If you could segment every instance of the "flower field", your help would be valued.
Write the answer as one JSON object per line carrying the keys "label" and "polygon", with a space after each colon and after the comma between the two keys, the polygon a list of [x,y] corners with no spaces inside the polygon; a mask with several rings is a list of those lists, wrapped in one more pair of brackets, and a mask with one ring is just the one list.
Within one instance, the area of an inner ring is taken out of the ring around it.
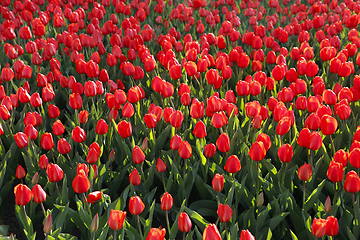
{"label": "flower field", "polygon": [[[285,239],[345,239],[356,240],[360,238],[359,179],[360,157],[360,69],[360,37],[357,29],[360,22],[360,1],[314,0],[240,0],[188,0],[184,1],[166,0],[68,0],[0,0],[0,239],[127,239],[131,240],[190,239],[218,240]],[[18,232],[9,218],[9,212],[17,221]]]}

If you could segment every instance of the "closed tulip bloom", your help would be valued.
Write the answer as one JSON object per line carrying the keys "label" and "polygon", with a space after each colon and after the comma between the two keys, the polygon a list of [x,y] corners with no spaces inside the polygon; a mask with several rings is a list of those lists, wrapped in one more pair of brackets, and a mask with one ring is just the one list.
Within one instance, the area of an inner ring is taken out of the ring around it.
{"label": "closed tulip bloom", "polygon": [[206,136],[207,136],[206,130],[206,126],[205,125],[203,121],[202,123],[201,119],[199,122],[197,122],[193,131],[193,135],[200,139],[205,137]]}
{"label": "closed tulip bloom", "polygon": [[[133,105],[131,103],[127,102],[124,106],[122,110],[122,115],[126,118],[130,118],[132,115],[133,117],[133,115],[135,111]],[[116,98],[115,99],[116,101]]]}
{"label": "closed tulip bloom", "polygon": [[215,191],[220,192],[223,190],[224,184],[224,176],[219,174],[220,173],[216,173],[212,181],[212,186]]}
{"label": "closed tulip bloom", "polygon": [[158,172],[160,172],[160,173],[165,171],[167,167],[166,164],[162,159],[158,158],[156,166]]}
{"label": "closed tulip bloom", "polygon": [[44,133],[41,138],[41,147],[46,150],[51,150],[54,146],[53,138],[52,137],[51,133]]}
{"label": "closed tulip bloom", "polygon": [[94,148],[91,148],[90,146],[88,154],[86,159],[87,163],[92,164],[96,163],[100,156],[100,154],[101,152]]}
{"label": "closed tulip bloom", "polygon": [[312,236],[313,235],[320,238],[324,236],[326,233],[326,227],[327,221],[324,219],[318,219],[314,218],[313,221],[311,229]]}
{"label": "closed tulip bloom", "polygon": [[88,191],[91,185],[91,184],[84,171],[84,170],[81,169],[77,174],[73,180],[72,183],[72,185],[74,192],[79,193],[84,193]]}
{"label": "closed tulip bloom", "polygon": [[213,157],[216,151],[216,146],[212,143],[208,143],[210,144],[205,145],[204,150],[204,156],[208,158],[209,158]]}
{"label": "closed tulip bloom", "polygon": [[246,229],[247,230],[242,230],[241,233],[240,240],[255,240],[255,238],[251,233],[250,231]]}
{"label": "closed tulip bloom", "polygon": [[39,184],[36,184],[32,189],[33,198],[35,203],[41,203],[45,201],[46,199],[46,193],[43,189]]}
{"label": "closed tulip bloom", "polygon": [[227,172],[231,173],[235,173],[239,171],[241,169],[241,165],[239,160],[237,156],[235,155],[231,155],[227,160],[226,164],[224,168]]}
{"label": "closed tulip bloom", "polygon": [[107,123],[104,121],[106,120],[100,119],[97,123],[95,130],[96,133],[100,135],[103,135],[107,133],[109,128]]}
{"label": "closed tulip bloom", "polygon": [[327,172],[327,177],[328,177],[330,181],[334,182],[338,182],[342,181],[343,177],[343,168],[342,164],[334,161],[331,161]]}
{"label": "closed tulip bloom", "polygon": [[71,146],[67,141],[65,138],[61,138],[61,140],[60,138],[57,144],[57,150],[59,153],[64,155],[69,153],[71,150]]}
{"label": "closed tulip bloom", "polygon": [[141,149],[140,147],[136,146],[135,146],[133,150],[132,156],[133,160],[134,163],[137,164],[141,164],[145,159],[145,155]]}
{"label": "closed tulip bloom", "polygon": [[80,109],[82,106],[83,102],[81,97],[80,94],[76,93],[72,93],[71,95],[70,93],[69,100],[69,104],[72,109]]}
{"label": "closed tulip bloom", "polygon": [[60,113],[60,111],[58,107],[52,104],[51,103],[48,107],[48,114],[50,118],[55,118],[59,117]]}
{"label": "closed tulip bloom", "polygon": [[85,81],[84,88],[84,94],[88,97],[94,97],[96,94],[96,86],[95,82],[91,81],[87,81],[86,83]]}
{"label": "closed tulip bloom", "polygon": [[160,229],[158,228],[151,228],[147,236],[146,240],[164,240],[166,232],[165,228]]}
{"label": "closed tulip bloom", "polygon": [[192,223],[187,213],[183,212],[179,214],[178,223],[178,227],[181,232],[189,232],[191,230],[192,224]]}
{"label": "closed tulip bloom", "polygon": [[56,120],[53,125],[52,127],[54,135],[58,136],[63,134],[65,132],[65,128],[61,121],[60,120]]}
{"label": "closed tulip bloom", "polygon": [[26,185],[19,183],[21,184],[16,185],[14,189],[15,199],[15,204],[22,206],[26,205],[31,201],[32,197],[32,191]]}
{"label": "closed tulip bloom", "polygon": [[220,222],[226,222],[230,221],[232,217],[233,211],[229,205],[224,205],[220,203],[218,207],[217,213],[219,218]]}
{"label": "closed tulip bloom", "polygon": [[230,149],[230,140],[226,133],[222,133],[224,134],[221,134],[218,138],[216,142],[216,145],[219,150],[220,151],[224,153],[229,151]]}
{"label": "closed tulip bloom", "polygon": [[86,139],[86,134],[84,130],[78,126],[77,126],[73,129],[72,134],[72,138],[75,142],[80,143],[84,142]]}
{"label": "closed tulip bloom", "polygon": [[83,111],[80,111],[79,116],[79,121],[81,124],[85,124],[88,120],[89,113],[85,110],[81,110]]}
{"label": "closed tulip bloom", "polygon": [[344,185],[344,188],[347,192],[354,193],[358,192],[360,189],[360,179],[356,172],[352,170],[351,171],[347,173]]}
{"label": "closed tulip bloom", "polygon": [[21,179],[25,177],[26,176],[26,172],[24,168],[20,165],[19,164],[16,170],[15,177],[19,179]]}
{"label": "closed tulip bloom", "polygon": [[261,161],[266,155],[266,150],[264,146],[263,142],[255,141],[252,145],[249,151],[249,155],[252,160],[257,161]]}
{"label": "closed tulip bloom", "polygon": [[173,197],[167,192],[165,192],[163,196],[161,198],[161,210],[165,211],[169,211],[172,208],[173,204]]}
{"label": "closed tulip bloom", "polygon": [[326,235],[331,236],[336,236],[338,234],[339,230],[339,226],[337,218],[336,218],[333,216],[328,216],[326,220]]}
{"label": "closed tulip bloom", "polygon": [[291,121],[289,117],[283,117],[278,123],[276,130],[276,132],[277,134],[282,136],[283,135],[284,135],[290,130],[291,126]]}
{"label": "closed tulip bloom", "polygon": [[144,119],[144,121],[147,127],[151,129],[151,128],[155,128],[157,124],[157,120],[155,115],[151,113],[149,114],[145,114]]}
{"label": "closed tulip bloom", "polygon": [[131,136],[132,132],[132,128],[131,123],[124,120],[120,122],[117,127],[118,131],[118,132],[122,138],[126,138]]}
{"label": "closed tulip bloom", "polygon": [[252,102],[246,103],[245,108],[247,117],[249,118],[253,118],[257,116],[260,112],[261,106],[259,102],[258,101],[254,101]]}
{"label": "closed tulip bloom", "polygon": [[38,166],[39,164],[40,169],[47,169],[47,167],[49,163],[49,161],[46,155],[45,154],[41,155],[38,163]]}
{"label": "closed tulip bloom", "polygon": [[192,155],[192,148],[190,144],[186,141],[182,141],[179,148],[178,152],[180,157],[184,159],[189,159]]}
{"label": "closed tulip bloom", "polygon": [[102,199],[102,192],[100,191],[96,191],[89,193],[87,198],[87,202],[91,204],[93,204],[98,201]]}
{"label": "closed tulip bloom", "polygon": [[321,136],[319,132],[318,132],[315,131],[310,134],[310,138],[308,139],[309,145],[308,149],[309,148],[311,150],[318,150],[322,145],[322,140]]}
{"label": "closed tulip bloom", "polygon": [[129,203],[129,210],[132,215],[140,215],[144,209],[145,207],[144,203],[142,201],[139,196],[133,196],[135,197],[131,197]]}
{"label": "closed tulip bloom", "polygon": [[356,168],[359,168],[360,166],[360,148],[355,148],[352,150],[351,151],[349,155],[349,161],[352,166]]}
{"label": "closed tulip bloom", "polygon": [[134,169],[129,175],[129,183],[130,183],[135,186],[136,186],[140,185],[141,181],[141,179],[137,170],[138,169]]}
{"label": "closed tulip bloom", "polygon": [[341,163],[343,167],[346,167],[347,166],[349,154],[342,149],[340,149],[335,153],[334,157],[334,161],[337,162]]}
{"label": "closed tulip bloom", "polygon": [[170,118],[170,122],[172,126],[176,128],[181,126],[182,122],[184,119],[183,113],[180,111],[179,110],[175,111],[175,112],[171,114]]}
{"label": "closed tulip bloom", "polygon": [[308,128],[312,130],[317,130],[321,125],[321,121],[319,116],[314,112],[315,113],[311,113],[306,119],[304,124],[305,126],[303,127]]}
{"label": "closed tulip bloom", "polygon": [[297,173],[300,180],[304,181],[308,181],[310,178],[312,174],[311,165],[306,163],[303,164],[305,165],[303,165],[299,168],[298,173]]}
{"label": "closed tulip bloom", "polygon": [[302,147],[309,148],[309,141],[311,133],[309,129],[308,128],[304,128],[300,131],[299,136],[297,140],[298,145],[300,145]]}
{"label": "closed tulip bloom", "polygon": [[325,135],[332,135],[336,130],[338,126],[338,123],[336,119],[328,115],[324,115],[321,119],[321,132]]}
{"label": "closed tulip bloom", "polygon": [[204,103],[202,102],[196,102],[195,104],[193,99],[193,103],[191,105],[190,110],[190,114],[192,118],[197,119],[202,118],[204,115]]}
{"label": "closed tulip bloom", "polygon": [[271,141],[270,137],[266,134],[265,133],[261,133],[257,136],[256,141],[261,142],[263,142],[264,146],[267,152],[270,149],[271,145]]}
{"label": "closed tulip bloom", "polygon": [[48,176],[49,181],[52,182],[56,182],[60,181],[63,177],[63,170],[56,164],[49,164],[46,171]]}
{"label": "closed tulip bloom", "polygon": [[170,147],[171,149],[176,151],[177,150],[179,149],[182,142],[181,137],[179,135],[175,134],[170,141]]}
{"label": "closed tulip bloom", "polygon": [[217,228],[215,224],[210,224],[204,229],[203,236],[203,240],[220,240],[222,239],[218,229]]}
{"label": "closed tulip bloom", "polygon": [[124,212],[120,210],[117,210],[111,209],[110,215],[108,220],[108,224],[111,229],[114,230],[120,230],[123,226],[126,216],[127,212]]}
{"label": "closed tulip bloom", "polygon": [[16,143],[19,148],[23,148],[27,146],[28,144],[28,137],[25,133],[21,132],[19,132],[15,134],[14,137]]}
{"label": "closed tulip bloom", "polygon": [[289,162],[291,161],[293,156],[293,152],[292,145],[288,144],[284,144],[286,145],[283,145],[279,148],[278,153],[278,154],[280,161],[286,163],[284,162]]}

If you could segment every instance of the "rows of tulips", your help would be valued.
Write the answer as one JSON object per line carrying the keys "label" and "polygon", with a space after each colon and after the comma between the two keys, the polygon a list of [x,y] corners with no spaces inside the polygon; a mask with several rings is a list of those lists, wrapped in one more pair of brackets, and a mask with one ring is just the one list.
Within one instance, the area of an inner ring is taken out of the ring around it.
{"label": "rows of tulips", "polygon": [[[0,101],[0,234],[5,239],[205,239],[326,239],[358,239],[360,235],[359,221],[360,161],[360,130],[358,121],[360,92],[360,52],[360,38],[358,33],[360,2],[328,0],[321,1],[197,0],[178,1],[124,0],[49,0],[0,0]],[[14,211],[22,232],[11,232],[3,213],[8,205],[7,197],[15,194]]]}

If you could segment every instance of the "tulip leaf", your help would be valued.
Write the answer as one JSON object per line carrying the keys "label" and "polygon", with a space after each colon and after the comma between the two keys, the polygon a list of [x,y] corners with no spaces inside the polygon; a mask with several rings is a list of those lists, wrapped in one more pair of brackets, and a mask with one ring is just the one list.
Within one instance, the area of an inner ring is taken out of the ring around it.
{"label": "tulip leaf", "polygon": [[357,240],[358,238],[359,240],[359,235],[360,227],[359,222],[360,218],[359,213],[360,209],[359,211],[359,197],[358,197],[356,202],[354,204],[354,219],[353,223],[354,225],[353,230],[353,234]]}
{"label": "tulip leaf", "polygon": [[66,174],[64,174],[63,179],[62,190],[61,199],[61,203],[63,204],[69,201],[68,197],[68,193],[67,180]]}
{"label": "tulip leaf", "polygon": [[99,235],[98,240],[106,240],[106,238],[108,234],[109,227],[107,223],[102,229],[100,236]]}
{"label": "tulip leaf", "polygon": [[124,224],[125,232],[127,236],[129,239],[133,239],[135,240],[140,238],[140,234],[139,234],[138,230],[133,227],[125,220]]}
{"label": "tulip leaf", "polygon": [[144,236],[147,236],[150,230],[152,225],[153,217],[155,206],[155,200],[154,200],[151,205],[150,210],[149,217],[146,221],[144,233]]}
{"label": "tulip leaf", "polygon": [[195,230],[197,237],[198,240],[203,240],[203,236],[202,235],[198,229],[197,226],[195,226]]}
{"label": "tulip leaf", "polygon": [[197,139],[196,142],[196,148],[195,148],[198,155],[199,155],[202,165],[204,165],[205,167],[207,160],[206,158],[203,154],[202,147],[203,147],[205,146],[201,146],[201,139]]}
{"label": "tulip leaf", "polygon": [[56,223],[56,228],[58,228],[62,226],[64,225],[62,224],[64,224],[67,213],[69,206],[70,203],[68,202],[65,207],[62,207],[61,211],[56,218],[54,222]]}
{"label": "tulip leaf", "polygon": [[258,215],[257,222],[257,228],[258,230],[262,229],[264,222],[265,224],[265,220],[266,220],[271,209],[271,205],[269,204],[268,204],[265,209],[266,210],[262,210]]}
{"label": "tulip leaf", "polygon": [[1,235],[6,236],[8,233],[9,226],[5,225],[0,225],[0,237]]}
{"label": "tulip leaf", "polygon": [[69,234],[61,233],[58,237],[58,239],[63,240],[77,240],[78,238]]}
{"label": "tulip leaf", "polygon": [[239,239],[238,232],[239,234],[239,230],[238,223],[237,221],[234,225],[234,222],[230,228],[230,240],[235,240]]}
{"label": "tulip leaf", "polygon": [[313,190],[313,191],[307,199],[304,205],[304,209],[306,212],[312,208],[314,203],[319,200],[319,197],[320,195],[325,182],[325,178],[318,186],[317,188]]}
{"label": "tulip leaf", "polygon": [[274,216],[265,223],[265,225],[269,224],[270,229],[273,231],[278,225],[279,224],[282,222],[289,213],[290,212],[284,212],[280,214],[279,214],[275,216]]}
{"label": "tulip leaf", "polygon": [[[34,234],[33,233],[33,225],[31,219],[26,215],[25,214],[25,206],[21,206],[15,205],[15,209],[16,213],[18,213],[17,215],[19,218],[24,228],[23,230],[27,232],[30,235]],[[22,208],[24,209],[21,209]]]}
{"label": "tulip leaf", "polygon": [[155,153],[156,153],[160,152],[161,148],[162,150],[164,146],[170,136],[171,130],[172,130],[172,126],[170,125],[168,125],[162,133],[156,138],[155,143]]}
{"label": "tulip leaf", "polygon": [[182,213],[184,211],[184,207],[186,202],[186,199],[184,199],[182,203],[179,211],[176,216],[176,219],[172,226],[170,230],[169,237],[169,239],[175,239],[176,235],[178,231],[178,220],[180,213]]}
{"label": "tulip leaf", "polygon": [[226,204],[230,205],[231,207],[232,203],[232,202],[235,190],[235,180],[234,180],[232,185],[229,191],[228,196],[226,200]]}
{"label": "tulip leaf", "polygon": [[145,189],[150,189],[151,185],[153,184],[154,174],[156,166],[156,164],[154,162],[154,160],[149,170],[147,176],[148,174],[148,176],[144,185],[145,187]]}
{"label": "tulip leaf", "polygon": [[295,235],[291,229],[290,228],[290,233],[292,240],[298,240],[297,236]]}
{"label": "tulip leaf", "polygon": [[[3,161],[2,168],[0,172],[0,190],[3,184],[6,172],[7,165],[7,161]],[[11,154],[10,153],[10,151],[8,151],[7,155]]]}
{"label": "tulip leaf", "polygon": [[[70,219],[79,229],[83,234],[87,234],[87,229],[80,217],[78,213],[71,208],[68,209],[68,214],[70,218]],[[90,224],[91,222],[91,217],[90,219]]]}
{"label": "tulip leaf", "polygon": [[79,198],[76,203],[77,203],[77,206],[80,218],[84,224],[87,228],[90,228],[90,226],[92,219],[90,215],[84,210],[82,201]]}
{"label": "tulip leaf", "polygon": [[202,231],[209,225],[209,222],[205,220],[202,216],[195,211],[194,211],[189,208],[188,209],[185,205],[185,210],[189,216]]}

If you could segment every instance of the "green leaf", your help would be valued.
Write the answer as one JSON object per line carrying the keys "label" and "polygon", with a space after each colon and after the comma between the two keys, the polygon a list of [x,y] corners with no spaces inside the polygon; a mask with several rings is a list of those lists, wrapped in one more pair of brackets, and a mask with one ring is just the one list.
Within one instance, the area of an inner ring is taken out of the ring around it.
{"label": "green leaf", "polygon": [[194,211],[186,207],[184,207],[185,210],[189,216],[202,231],[209,225],[209,222],[204,219],[201,215]]}
{"label": "green leaf", "polygon": [[80,218],[84,224],[87,228],[90,228],[90,225],[92,221],[92,219],[88,212],[87,212],[84,210],[82,201],[79,198],[76,203],[77,203],[77,206]]}
{"label": "green leaf", "polygon": [[319,197],[320,195],[325,182],[325,178],[318,186],[317,188],[313,190],[313,191],[310,195],[306,201],[304,205],[304,209],[306,212],[310,210],[310,208],[312,208],[314,203],[319,200]]}
{"label": "green leaf", "polygon": [[265,225],[268,225],[269,224],[270,229],[273,231],[278,225],[279,224],[282,222],[289,213],[290,212],[285,212],[280,214],[279,214],[275,216],[274,216],[265,223]]}
{"label": "green leaf", "polygon": [[58,228],[63,226],[65,221],[65,219],[67,215],[67,213],[69,206],[70,203],[66,203],[68,204],[64,207],[62,206],[61,212],[56,218],[54,222],[55,223],[55,227]]}
{"label": "green leaf", "polygon": [[290,232],[292,240],[298,240],[297,236],[293,233],[291,229],[290,228]]}
{"label": "green leaf", "polygon": [[195,230],[197,237],[198,240],[203,240],[202,234],[200,232],[197,227],[198,226],[195,226]]}
{"label": "green leaf", "polygon": [[8,230],[9,226],[5,225],[0,225],[0,235],[6,236],[8,234]]}
{"label": "green leaf", "polygon": [[154,200],[150,208],[149,218],[146,221],[145,227],[144,236],[147,236],[150,230],[152,225],[153,217],[155,206],[155,200]]}

